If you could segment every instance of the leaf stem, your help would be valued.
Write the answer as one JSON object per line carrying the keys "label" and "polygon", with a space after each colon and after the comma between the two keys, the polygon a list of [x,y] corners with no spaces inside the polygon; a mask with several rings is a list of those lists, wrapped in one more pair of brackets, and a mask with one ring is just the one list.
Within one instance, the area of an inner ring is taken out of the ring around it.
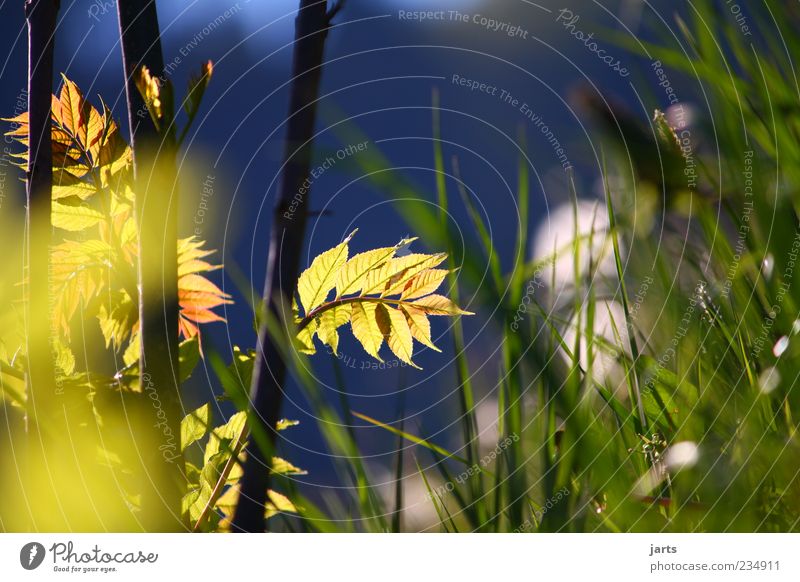
{"label": "leaf stem", "polygon": [[247,423],[242,428],[232,449],[231,454],[223,468],[218,478],[206,504],[196,522],[193,528],[193,532],[197,532],[205,521],[218,500],[233,468],[239,460],[239,456],[246,441],[249,434]]}
{"label": "leaf stem", "polygon": [[324,312],[336,307],[347,304],[374,302],[395,305],[401,305],[410,304],[410,302],[399,299],[395,300],[372,296],[356,296],[337,299],[321,305],[310,312],[298,322],[298,332],[303,330],[313,320]]}

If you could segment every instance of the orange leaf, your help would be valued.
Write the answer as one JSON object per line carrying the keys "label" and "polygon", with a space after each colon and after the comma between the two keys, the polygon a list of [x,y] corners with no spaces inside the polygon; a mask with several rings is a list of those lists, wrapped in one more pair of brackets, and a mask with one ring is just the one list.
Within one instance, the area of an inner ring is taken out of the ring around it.
{"label": "orange leaf", "polygon": [[179,304],[183,307],[213,308],[225,304],[229,304],[233,303],[231,300],[212,293],[208,293],[188,291],[183,291],[179,290]]}
{"label": "orange leaf", "polygon": [[63,82],[60,95],[60,100],[62,111],[62,126],[73,135],[77,137],[82,127],[86,122],[86,112],[84,99],[82,94],[75,83],[63,76]]}
{"label": "orange leaf", "polygon": [[181,277],[178,282],[178,287],[180,291],[190,291],[215,294],[225,298],[231,297],[216,286],[216,285],[206,278],[196,274],[189,274]]}
{"label": "orange leaf", "polygon": [[225,322],[226,320],[220,316],[206,309],[182,309],[181,312],[182,316],[194,322],[199,323],[221,322]]}

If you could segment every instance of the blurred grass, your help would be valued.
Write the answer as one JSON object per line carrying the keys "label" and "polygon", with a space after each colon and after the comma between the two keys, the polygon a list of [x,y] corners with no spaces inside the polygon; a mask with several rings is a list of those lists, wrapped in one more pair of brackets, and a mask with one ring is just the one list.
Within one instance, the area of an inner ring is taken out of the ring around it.
{"label": "blurred grass", "polygon": [[[687,54],[671,39],[663,44],[643,42],[649,58],[663,61],[687,101],[707,99],[709,111],[690,127],[692,154],[698,173],[697,188],[689,188],[683,171],[686,160],[672,139],[641,123],[652,151],[628,157],[631,135],[600,129],[611,169],[597,168],[605,184],[608,231],[583,233],[553,254],[574,253],[573,299],[566,307],[534,295],[522,326],[511,328],[527,284],[545,261],[528,259],[528,167],[521,138],[517,198],[520,214],[515,256],[504,272],[483,220],[470,201],[455,158],[451,172],[445,167],[436,94],[433,109],[433,154],[436,189],[431,193],[391,171],[389,161],[375,148],[353,160],[374,189],[384,192],[419,237],[433,248],[443,245],[461,270],[450,282],[454,300],[462,287],[475,294],[474,310],[492,314],[497,341],[502,347],[496,386],[476,386],[465,350],[464,329],[457,323],[452,331],[463,447],[449,453],[434,443],[365,416],[358,417],[418,445],[404,453],[433,455],[433,469],[417,466],[443,531],[783,531],[800,529],[800,444],[797,437],[798,395],[798,285],[793,279],[791,244],[798,232],[798,187],[800,183],[800,106],[792,62],[800,53],[797,11],[771,1],[769,22],[760,11],[754,50],[733,22],[718,16],[711,2],[698,2],[678,26]],[[496,460],[462,481],[458,474],[479,462],[474,394],[497,393],[499,437],[519,436]],[[457,188],[475,233],[466,253],[447,223],[450,182]],[[598,275],[592,239],[605,236],[612,241],[616,281]],[[626,390],[620,392],[598,369],[609,361],[621,368]],[[364,140],[354,122],[339,124],[335,130],[342,144]],[[752,150],[753,194],[744,196],[744,155]],[[648,166],[663,158],[673,162],[661,166],[679,175],[654,174]],[[698,457],[682,458],[673,444],[688,442]],[[614,40],[641,54],[639,39],[619,36]],[[596,335],[597,318],[610,320],[613,334]],[[776,385],[764,385],[764,374],[774,367],[780,379]],[[611,315],[609,301],[621,305],[624,316],[619,322]],[[778,357],[772,347],[785,335],[789,342]],[[581,253],[589,253],[589,273],[581,272]],[[569,494],[541,511],[565,487]],[[438,211],[418,199],[437,199]],[[738,232],[747,232],[743,243],[736,247]],[[571,329],[574,345],[565,342],[564,334]],[[647,196],[661,197],[660,203],[648,203]]]}

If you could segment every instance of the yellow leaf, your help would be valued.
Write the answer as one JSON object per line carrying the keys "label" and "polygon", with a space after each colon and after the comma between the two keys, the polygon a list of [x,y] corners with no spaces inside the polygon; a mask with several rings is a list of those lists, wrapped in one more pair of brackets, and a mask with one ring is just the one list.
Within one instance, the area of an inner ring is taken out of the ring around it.
{"label": "yellow leaf", "polygon": [[52,342],[55,354],[55,363],[58,369],[65,375],[70,375],[74,372],[76,363],[74,354],[66,343],[59,338],[57,338]]}
{"label": "yellow leaf", "polygon": [[438,352],[442,351],[434,345],[431,338],[431,332],[430,323],[424,312],[407,305],[402,305],[401,308],[404,313],[412,335],[415,339],[424,345]]}
{"label": "yellow leaf", "polygon": [[239,484],[229,486],[226,490],[216,501],[215,507],[227,515],[232,514],[238,502],[239,492]]}
{"label": "yellow leaf", "polygon": [[126,366],[130,366],[139,360],[141,347],[140,335],[137,331],[132,337],[123,355],[123,360]]}
{"label": "yellow leaf", "polygon": [[282,458],[272,456],[272,470],[276,473],[286,475],[306,475],[308,472],[297,467],[288,461]]}
{"label": "yellow leaf", "polygon": [[292,297],[291,305],[291,309],[294,322],[298,324],[304,319],[300,316],[298,307],[296,297]]}
{"label": "yellow leaf", "polygon": [[285,430],[290,427],[299,425],[300,421],[296,420],[282,419],[276,423],[276,430],[280,431]]}
{"label": "yellow leaf", "polygon": [[443,296],[434,294],[417,300],[410,303],[410,305],[421,310],[428,315],[439,315],[443,316],[458,315],[473,315],[473,313],[462,310],[448,298]]}
{"label": "yellow leaf", "polygon": [[101,180],[104,186],[117,186],[117,179],[113,177],[119,172],[127,167],[132,161],[132,154],[130,148],[121,136],[117,127],[112,121],[109,121],[109,125],[103,137],[91,149],[93,160],[96,166],[101,169]]}
{"label": "yellow leaf", "polygon": [[372,270],[379,267],[392,258],[398,249],[409,244],[416,239],[403,239],[396,246],[377,249],[357,254],[351,258],[340,272],[336,282],[336,297],[339,298],[345,295],[354,294],[361,290],[368,273]]}
{"label": "yellow leaf", "polygon": [[340,244],[316,257],[309,268],[302,273],[298,281],[298,293],[300,297],[300,301],[306,315],[324,302],[330,291],[334,288],[338,273],[347,262],[348,254],[348,244],[355,231]]}
{"label": "yellow leaf", "polygon": [[161,96],[161,86],[158,77],[153,77],[147,66],[142,66],[137,72],[134,77],[136,86],[143,98],[152,116],[156,120],[162,119],[163,114]]}
{"label": "yellow leaf", "polygon": [[125,290],[117,290],[108,294],[108,298],[100,304],[97,317],[107,348],[113,344],[115,351],[127,339],[131,332],[131,328],[136,321],[138,316],[136,306]]}
{"label": "yellow leaf", "polygon": [[331,347],[334,354],[337,354],[338,346],[338,334],[337,329],[350,321],[352,313],[351,304],[345,304],[336,306],[326,311],[318,318],[319,324],[317,335],[323,343]]}
{"label": "yellow leaf", "polygon": [[84,206],[72,206],[53,201],[52,206],[52,220],[53,226],[66,230],[75,232],[84,230],[101,222],[104,217],[100,212]]}
{"label": "yellow leaf", "polygon": [[298,340],[301,345],[298,349],[300,352],[308,355],[312,355],[316,353],[313,339],[319,324],[319,319],[315,318],[310,321],[308,325],[298,332],[297,337]]}
{"label": "yellow leaf", "polygon": [[[387,261],[381,266],[369,272],[366,277],[362,290],[362,295],[379,293],[383,296],[398,294],[402,289],[406,281],[423,270],[437,265],[445,259],[446,255],[411,254],[401,257],[393,258]],[[398,286],[400,287],[394,294],[388,291]]]}
{"label": "yellow leaf", "polygon": [[378,354],[383,341],[383,334],[376,319],[376,312],[377,304],[372,302],[359,302],[353,304],[351,326],[354,335],[368,353],[379,361],[383,361]]}
{"label": "yellow leaf", "polygon": [[401,295],[401,300],[408,300],[422,297],[431,293],[437,290],[448,273],[446,269],[428,269],[415,276],[406,283]]}
{"label": "yellow leaf", "polygon": [[265,505],[265,519],[268,519],[279,513],[298,513],[297,507],[285,496],[271,489],[267,491],[269,500]]}
{"label": "yellow leaf", "polygon": [[92,185],[74,176],[66,171],[55,171],[53,175],[52,200],[56,200],[66,198],[71,196],[75,196],[82,200],[86,200],[97,192],[96,188]]}
{"label": "yellow leaf", "polygon": [[179,263],[178,268],[178,276],[180,277],[186,275],[217,270],[223,267],[220,265],[212,265],[205,261],[194,259],[193,259]]}
{"label": "yellow leaf", "polygon": [[412,362],[413,348],[413,338],[408,324],[405,315],[396,309],[385,305],[380,305],[379,310],[383,311],[388,319],[388,330],[383,329],[388,345],[392,352],[402,361],[416,368],[420,368]]}
{"label": "yellow leaf", "polygon": [[208,256],[216,252],[212,250],[202,249],[204,242],[194,237],[190,237],[183,239],[179,239],[178,244],[178,261],[179,263],[195,259],[200,259]]}

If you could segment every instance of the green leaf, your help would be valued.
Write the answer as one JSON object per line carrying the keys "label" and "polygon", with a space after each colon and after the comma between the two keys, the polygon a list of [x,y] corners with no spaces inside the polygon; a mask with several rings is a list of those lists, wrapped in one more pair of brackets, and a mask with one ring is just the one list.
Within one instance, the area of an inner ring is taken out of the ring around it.
{"label": "green leaf", "polygon": [[179,382],[183,383],[189,378],[200,360],[200,347],[197,335],[182,342],[179,346]]}
{"label": "green leaf", "polygon": [[208,430],[210,425],[210,405],[207,403],[186,416],[181,422],[181,451],[185,451],[188,446],[204,437]]}
{"label": "green leaf", "polygon": [[233,415],[226,424],[216,428],[210,433],[204,456],[204,463],[207,463],[215,455],[229,447],[231,442],[240,434],[246,423],[246,414],[243,410]]}

